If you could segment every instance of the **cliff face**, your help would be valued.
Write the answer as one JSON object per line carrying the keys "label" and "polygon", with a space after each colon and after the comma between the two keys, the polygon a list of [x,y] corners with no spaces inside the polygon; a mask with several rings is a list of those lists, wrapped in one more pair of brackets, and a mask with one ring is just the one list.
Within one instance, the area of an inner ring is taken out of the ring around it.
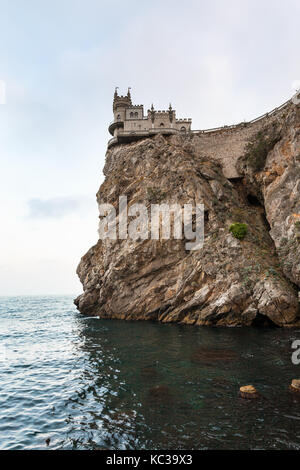
{"label": "cliff face", "polygon": [[[244,182],[252,193],[256,193],[263,202],[267,218],[271,228],[270,233],[275,245],[277,254],[285,276],[298,287],[300,286],[300,105],[291,107],[285,119],[278,121],[275,131],[278,135],[279,141],[267,155],[262,171],[257,171],[247,164],[247,158],[241,158],[237,166],[239,171],[244,177]],[[270,132],[274,134],[274,129],[265,127],[266,133]]]}
{"label": "cliff face", "polygon": [[[142,203],[150,207],[151,203],[205,204],[205,237],[203,249],[186,252],[186,240],[101,240],[82,258],[77,270],[85,292],[74,301],[82,313],[101,317],[137,320],[150,319],[165,322],[180,322],[198,325],[228,325],[233,326],[270,323],[282,326],[291,326],[300,323],[300,310],[298,296],[300,280],[300,182],[299,107],[291,106],[284,119],[278,120],[276,130],[276,141],[268,151],[262,168],[258,169],[250,165],[246,156],[240,159],[237,167],[242,179],[231,181],[225,178],[220,165],[200,149],[197,136],[153,138],[112,148],[107,153],[104,171],[106,178],[97,195],[98,203],[109,203],[118,208],[119,196],[126,194],[129,206],[135,203]],[[241,242],[229,232],[229,226],[236,222],[246,223],[249,231]],[[272,131],[265,129],[266,135]]]}

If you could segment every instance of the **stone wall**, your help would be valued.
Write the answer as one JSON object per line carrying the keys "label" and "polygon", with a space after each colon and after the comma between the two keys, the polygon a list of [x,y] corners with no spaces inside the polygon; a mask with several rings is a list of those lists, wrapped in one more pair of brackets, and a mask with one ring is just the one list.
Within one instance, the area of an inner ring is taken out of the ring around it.
{"label": "stone wall", "polygon": [[243,155],[246,144],[254,135],[266,126],[271,124],[277,121],[281,122],[287,114],[291,101],[259,119],[246,123],[242,123],[239,125],[220,128],[216,130],[198,131],[193,131],[193,142],[199,153],[205,156],[211,157],[221,162],[224,175],[228,178],[237,178],[239,175],[235,167],[238,158]]}
{"label": "stone wall", "polygon": [[[172,127],[170,122],[169,113],[166,111],[156,111],[155,113],[154,124],[154,128],[158,128],[162,126],[160,125],[163,124],[165,128],[170,128]],[[149,123],[150,124],[149,126],[151,129],[151,119]]]}
{"label": "stone wall", "polygon": [[148,119],[130,119],[124,121],[124,131],[127,132],[133,132],[141,130],[148,130],[149,128],[149,122],[146,120]]}
{"label": "stone wall", "polygon": [[[131,106],[128,108],[126,108],[125,114],[125,118],[126,120],[139,119],[143,119],[144,117],[143,105],[134,105],[136,106]],[[134,117],[131,117],[131,113],[134,113]],[[135,118],[135,113],[138,113],[136,117]]]}

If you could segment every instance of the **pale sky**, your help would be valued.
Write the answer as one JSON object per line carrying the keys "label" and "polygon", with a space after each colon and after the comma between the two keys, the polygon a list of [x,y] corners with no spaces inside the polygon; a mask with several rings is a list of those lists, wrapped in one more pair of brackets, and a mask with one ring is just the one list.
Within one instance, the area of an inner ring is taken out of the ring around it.
{"label": "pale sky", "polygon": [[194,130],[249,120],[283,103],[294,93],[293,84],[300,80],[299,46],[300,42],[300,0],[213,0],[209,1],[155,0],[150,1],[59,0],[0,0],[0,79],[6,83],[6,104],[0,104],[0,196],[1,212],[0,295],[77,294],[82,290],[75,272],[80,258],[97,240],[97,210],[95,195],[103,178],[102,172],[108,135],[107,127],[112,118],[112,100],[115,85],[125,94],[130,85],[135,104],[144,104],[147,111],[153,101],[156,109],[166,109],[170,101],[180,117],[192,117]]}

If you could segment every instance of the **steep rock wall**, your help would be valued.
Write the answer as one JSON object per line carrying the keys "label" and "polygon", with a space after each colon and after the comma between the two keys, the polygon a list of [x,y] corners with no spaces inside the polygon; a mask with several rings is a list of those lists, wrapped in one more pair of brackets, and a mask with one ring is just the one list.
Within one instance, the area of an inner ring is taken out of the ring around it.
{"label": "steep rock wall", "polygon": [[[299,288],[300,286],[300,105],[291,107],[286,118],[276,131],[280,133],[280,139],[266,157],[265,163],[261,171],[255,171],[244,156],[237,163],[238,172],[244,176],[244,184],[253,193],[260,196],[264,206],[267,219],[270,225],[270,235],[274,242],[279,259],[284,275]],[[264,130],[267,134],[269,130],[268,126]]]}
{"label": "steep rock wall", "polygon": [[[117,146],[108,151],[104,171],[106,178],[97,195],[98,203],[108,202],[118,208],[118,197],[127,194],[129,205],[140,201],[150,207],[151,202],[205,204],[205,240],[203,249],[189,252],[185,250],[186,240],[101,240],[82,258],[77,271],[85,292],[74,301],[82,313],[101,317],[134,320],[150,319],[165,322],[180,322],[198,325],[236,326],[266,323],[281,326],[299,325],[300,313],[298,298],[299,265],[295,262],[295,268],[284,266],[280,250],[282,234],[276,235],[282,219],[290,226],[291,211],[298,210],[297,202],[285,207],[285,212],[271,210],[273,206],[298,197],[299,175],[293,173],[299,152],[296,108],[292,106],[285,121],[282,137],[268,157],[266,164],[275,169],[277,161],[284,159],[289,174],[287,187],[283,172],[277,177],[277,203],[263,180],[264,176],[244,172],[244,181],[233,184],[224,176],[221,165],[200,150],[197,136],[164,138],[160,136],[130,144]],[[248,233],[243,241],[236,240],[228,229],[232,222],[244,222],[248,224]],[[247,196],[255,185],[259,186],[266,208],[251,204]],[[289,241],[294,237],[294,230],[289,230],[285,235]],[[265,210],[271,227],[271,237],[265,215]],[[295,251],[290,251],[289,260],[295,256]]]}

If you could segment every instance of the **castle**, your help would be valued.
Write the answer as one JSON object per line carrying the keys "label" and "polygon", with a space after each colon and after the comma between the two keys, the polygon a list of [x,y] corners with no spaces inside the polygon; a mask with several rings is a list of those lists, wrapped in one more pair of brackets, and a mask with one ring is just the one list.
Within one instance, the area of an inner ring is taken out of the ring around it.
{"label": "castle", "polygon": [[176,119],[176,112],[170,104],[169,109],[164,111],[158,111],[154,109],[153,104],[145,117],[144,113],[144,109],[143,105],[133,105],[131,98],[130,87],[126,96],[119,96],[116,87],[114,95],[113,106],[114,120],[109,126],[109,132],[113,137],[108,143],[108,147],[121,143],[126,143],[131,142],[140,138],[147,137],[158,133],[168,135],[180,133],[185,134],[191,131],[191,119]]}
{"label": "castle", "polygon": [[250,121],[208,129],[196,130],[191,129],[191,119],[177,119],[175,111],[170,104],[168,111],[156,111],[153,106],[144,117],[144,105],[133,105],[129,88],[126,96],[118,96],[117,87],[114,94],[113,108],[114,120],[109,127],[109,132],[113,136],[108,143],[108,149],[114,145],[131,142],[158,134],[170,135],[175,134],[192,138],[194,147],[200,155],[204,155],[218,161],[222,165],[224,176],[230,179],[240,178],[236,165],[239,157],[243,155],[247,144],[258,132],[262,132],[266,127],[279,122],[285,119],[287,108],[295,101],[289,100],[271,111]]}

